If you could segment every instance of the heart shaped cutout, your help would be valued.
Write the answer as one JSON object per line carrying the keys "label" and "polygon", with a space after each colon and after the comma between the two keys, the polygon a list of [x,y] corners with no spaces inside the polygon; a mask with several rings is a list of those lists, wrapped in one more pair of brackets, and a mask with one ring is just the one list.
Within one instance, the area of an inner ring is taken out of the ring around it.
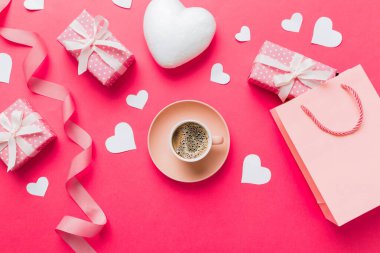
{"label": "heart shaped cutout", "polygon": [[333,30],[333,23],[331,19],[327,17],[320,17],[315,24],[314,29],[312,40],[312,43],[315,44],[321,45],[327,47],[336,47],[341,44],[342,40],[342,35],[340,32]]}
{"label": "heart shaped cutout", "polygon": [[242,26],[240,30],[240,32],[235,35],[235,39],[240,42],[247,42],[251,40],[251,35],[250,28],[247,26]]}
{"label": "heart shaped cutout", "polygon": [[12,60],[11,56],[5,53],[0,53],[0,82],[8,83],[9,84],[12,67]]}
{"label": "heart shaped cutout", "polygon": [[265,184],[269,182],[271,178],[271,171],[267,168],[261,166],[261,161],[258,155],[251,154],[247,156],[246,156],[244,160],[243,167],[242,178],[241,182],[243,183],[247,183],[259,185]]}
{"label": "heart shaped cutout", "polygon": [[294,13],[291,17],[290,19],[284,19],[281,24],[282,28],[287,31],[292,32],[299,32],[302,25],[303,19],[303,17],[301,13]]}
{"label": "heart shaped cutout", "polygon": [[152,0],[149,4],[145,12],[143,25],[145,38],[149,49],[153,57],[160,66],[166,68],[175,68],[188,62],[202,53],[210,44],[214,36],[216,28],[216,24],[214,18],[211,13],[204,9],[199,7],[186,8],[179,0]]}
{"label": "heart shaped cutout", "polygon": [[31,183],[27,184],[26,189],[28,193],[35,196],[44,197],[48,188],[49,184],[48,179],[45,177],[40,177],[37,181],[36,183]]}
{"label": "heart shaped cutout", "polygon": [[221,63],[218,63],[214,64],[211,70],[211,73],[210,80],[213,82],[224,85],[230,82],[230,75],[226,74],[228,73],[223,72],[223,66]]}
{"label": "heart shaped cutout", "polygon": [[136,147],[132,128],[131,127],[128,123],[123,122],[116,124],[115,131],[115,135],[108,138],[105,143],[106,148],[109,152],[114,153],[119,153],[128,151],[136,149]]}
{"label": "heart shaped cutout", "polygon": [[24,3],[24,7],[28,10],[34,11],[35,10],[40,10],[44,9],[44,0],[25,0]]}
{"label": "heart shaped cutout", "polygon": [[139,109],[143,109],[146,103],[147,103],[148,97],[149,96],[147,91],[146,90],[142,90],[138,92],[137,95],[128,95],[126,99],[127,104],[132,107]]}
{"label": "heart shaped cutout", "polygon": [[122,8],[127,8],[127,9],[131,8],[132,2],[132,0],[112,0],[113,3],[118,6]]}

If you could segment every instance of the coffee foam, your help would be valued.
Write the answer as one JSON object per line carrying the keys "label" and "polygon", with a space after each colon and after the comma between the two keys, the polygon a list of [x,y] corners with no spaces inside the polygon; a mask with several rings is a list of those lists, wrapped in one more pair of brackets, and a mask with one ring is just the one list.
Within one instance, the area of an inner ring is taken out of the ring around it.
{"label": "coffee foam", "polygon": [[181,125],[176,129],[173,135],[172,142],[173,147],[175,152],[180,156],[185,159],[194,159],[199,157],[204,154],[208,147],[209,143],[208,134],[205,128],[198,124],[194,122],[189,122]]}

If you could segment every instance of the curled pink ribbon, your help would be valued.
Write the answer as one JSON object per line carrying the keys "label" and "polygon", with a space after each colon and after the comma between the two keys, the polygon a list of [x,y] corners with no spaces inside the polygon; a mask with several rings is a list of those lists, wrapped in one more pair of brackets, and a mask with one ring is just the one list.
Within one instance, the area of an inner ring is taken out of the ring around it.
{"label": "curled pink ribbon", "polygon": [[[91,162],[92,156],[92,138],[88,133],[72,121],[71,118],[76,110],[70,94],[66,88],[60,85],[37,78],[33,76],[47,56],[47,51],[43,42],[38,34],[28,31],[16,29],[4,28],[0,28],[0,36],[11,42],[22,45],[31,47],[32,49],[24,62],[23,68],[28,87],[33,92],[43,96],[62,101],[63,103],[63,119],[65,132],[69,138],[84,150],[73,158],[66,183],[66,188],[69,194],[91,221],[87,221],[70,216],[64,216],[56,228],[56,230],[67,244],[76,252],[80,252],[89,253],[96,252],[83,237],[92,237],[99,233],[106,223],[107,219],[101,208],[89,194],[77,179],[76,176],[86,169]],[[11,0],[0,0],[0,13],[1,13]]]}

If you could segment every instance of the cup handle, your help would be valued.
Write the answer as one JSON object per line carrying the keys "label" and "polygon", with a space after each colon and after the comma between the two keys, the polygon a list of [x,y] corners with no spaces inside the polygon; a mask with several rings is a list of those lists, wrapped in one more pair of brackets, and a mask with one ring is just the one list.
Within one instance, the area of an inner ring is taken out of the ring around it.
{"label": "cup handle", "polygon": [[212,145],[219,145],[224,143],[224,139],[223,136],[212,136]]}

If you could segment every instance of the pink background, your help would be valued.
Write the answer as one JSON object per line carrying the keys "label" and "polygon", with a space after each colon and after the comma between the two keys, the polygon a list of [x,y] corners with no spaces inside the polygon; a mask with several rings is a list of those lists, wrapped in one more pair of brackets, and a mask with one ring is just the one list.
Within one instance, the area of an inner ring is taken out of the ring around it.
{"label": "pink background", "polygon": [[[135,0],[130,10],[121,9],[108,0],[46,0],[46,7],[44,11],[30,12],[24,9],[22,0],[15,0],[0,18],[0,25],[33,30],[41,34],[47,45],[51,57],[38,76],[64,85],[71,90],[76,102],[79,116],[77,122],[92,134],[96,146],[94,162],[81,181],[102,207],[110,221],[100,235],[90,241],[99,252],[377,252],[380,247],[380,209],[375,210],[340,228],[326,221],[268,111],[280,103],[275,95],[247,84],[251,64],[263,41],[270,40],[334,67],[341,71],[361,63],[378,90],[380,86],[379,58],[380,2],[374,1],[317,0],[313,1],[245,0],[182,0],[187,6],[200,5],[210,10],[215,16],[217,23],[217,35],[208,51],[193,62],[179,69],[168,71],[157,66],[150,56],[143,38],[142,25],[144,10],[149,1]],[[0,252],[70,252],[69,248],[53,230],[63,215],[68,214],[85,218],[80,210],[67,195],[64,185],[71,158],[81,150],[66,138],[62,128],[60,102],[32,94],[27,88],[22,73],[22,63],[30,48],[13,46],[0,39],[0,51],[12,55],[14,65],[10,85],[0,84],[0,110],[4,109],[18,98],[28,98],[35,109],[46,119],[58,136],[58,140],[17,173],[6,173],[5,164],[0,171]],[[231,130],[231,152],[225,165],[213,178],[197,184],[181,184],[168,179],[155,168],[148,155],[146,140],[149,125],[156,113],[164,106],[179,99],[197,99],[212,104],[225,118]],[[111,89],[101,86],[89,73],[77,77],[77,63],[55,39],[63,30],[85,7],[93,15],[100,14],[109,19],[111,31],[136,55],[137,64]],[[333,18],[335,28],[343,34],[343,45],[332,49],[310,44],[314,22],[323,15]],[[114,125],[122,121],[128,122],[134,130],[137,150],[116,155],[106,152],[104,144],[106,138],[113,134]],[[243,158],[250,153],[259,154],[264,166],[272,170],[272,181],[262,186],[240,184]],[[210,66],[220,61],[233,79],[226,87],[209,82]],[[26,183],[37,180],[41,176],[46,176],[51,183],[44,199],[32,196],[25,191]],[[300,33],[284,32],[280,26],[282,19],[290,17],[296,10],[304,14],[304,22]],[[127,106],[124,100],[128,94],[136,93],[141,89],[146,89],[150,95],[148,103],[143,111]],[[235,41],[234,36],[243,24],[250,26],[252,31],[252,41],[242,44]]]}

